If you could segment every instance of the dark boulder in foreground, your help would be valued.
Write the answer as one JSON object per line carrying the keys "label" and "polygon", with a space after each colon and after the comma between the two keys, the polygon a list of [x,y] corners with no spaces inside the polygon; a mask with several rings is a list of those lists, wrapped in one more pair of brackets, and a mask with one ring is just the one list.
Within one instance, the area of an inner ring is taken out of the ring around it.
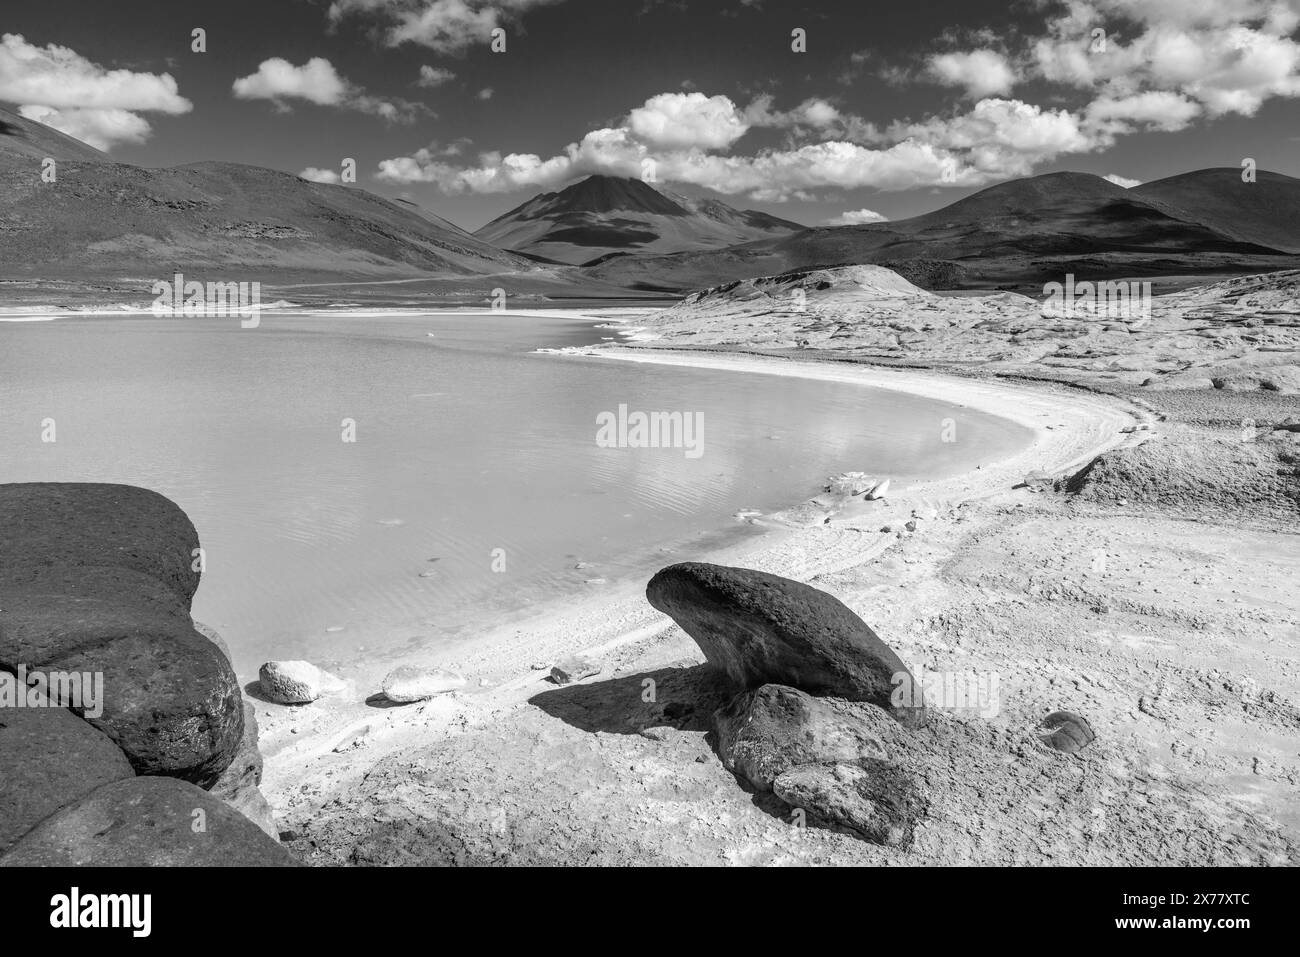
{"label": "dark boulder in foreground", "polygon": [[252,822],[218,798],[190,784],[171,778],[137,777],[100,787],[77,803],[67,807],[37,825],[0,858],[0,867],[49,866],[153,867],[158,866],[293,866],[297,864],[285,849]]}
{"label": "dark boulder in foreground", "polygon": [[813,697],[797,689],[771,684],[737,695],[728,705],[714,713],[714,725],[718,738],[718,752],[726,767],[762,791],[771,791],[773,781],[787,770],[804,764],[830,762],[854,762],[869,758],[884,760],[890,756],[886,742],[898,729],[898,725],[876,706]]}
{"label": "dark boulder in foreground", "polygon": [[123,569],[84,568],[79,571],[50,570],[16,586],[0,579],[0,666],[102,675],[102,714],[82,716],[120,747],[138,773],[177,776],[202,785],[210,784],[234,758],[243,730],[242,698],[234,671],[219,649],[192,628],[186,603],[152,578]]}
{"label": "dark boulder in foreground", "polygon": [[654,607],[672,617],[700,646],[709,662],[728,673],[737,683],[750,688],[770,683],[792,686],[811,693],[869,702],[884,708],[905,724],[916,724],[924,719],[924,707],[895,708],[891,702],[895,676],[909,674],[901,660],[858,616],[834,597],[809,585],[760,571],[701,563],[680,563],[661,569],[647,586],[647,598]]}
{"label": "dark boulder in foreground", "polygon": [[891,847],[906,848],[912,843],[915,824],[927,814],[928,806],[911,772],[889,762],[870,759],[855,763],[804,764],[784,772],[772,784],[777,797],[807,814],[809,822],[849,832],[870,842]]}
{"label": "dark boulder in foreground", "polygon": [[209,786],[233,759],[242,733],[242,700],[231,664],[214,645],[195,631],[188,612],[200,577],[194,555],[199,543],[194,527],[180,508],[159,494],[130,486],[71,483],[0,485],[0,668],[87,673],[102,676],[102,714],[96,715],[74,702],[65,702],[119,746],[137,773],[178,777]]}
{"label": "dark boulder in foreground", "polygon": [[136,775],[125,756],[106,735],[61,707],[9,708],[0,709],[0,855],[39,822],[104,785]]}
{"label": "dark boulder in foreground", "polygon": [[196,592],[200,577],[195,560],[199,542],[195,528],[181,508],[157,492],[133,486],[93,483],[19,483],[0,486],[0,575],[15,581],[27,570],[51,567],[111,566],[143,572],[168,585],[188,603]]}

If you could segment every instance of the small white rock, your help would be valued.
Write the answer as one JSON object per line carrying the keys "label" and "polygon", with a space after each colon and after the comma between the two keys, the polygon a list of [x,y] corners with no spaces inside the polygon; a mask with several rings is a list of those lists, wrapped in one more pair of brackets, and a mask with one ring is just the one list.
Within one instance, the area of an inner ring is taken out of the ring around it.
{"label": "small white rock", "polygon": [[442,669],[424,669],[408,666],[402,666],[389,673],[383,682],[383,692],[392,702],[407,703],[425,700],[436,695],[456,690],[466,685],[466,679],[459,674]]}
{"label": "small white rock", "polygon": [[316,700],[325,694],[341,690],[346,686],[343,681],[307,661],[293,660],[289,661],[272,661],[263,664],[259,670],[260,691],[270,700],[283,704],[305,704]]}

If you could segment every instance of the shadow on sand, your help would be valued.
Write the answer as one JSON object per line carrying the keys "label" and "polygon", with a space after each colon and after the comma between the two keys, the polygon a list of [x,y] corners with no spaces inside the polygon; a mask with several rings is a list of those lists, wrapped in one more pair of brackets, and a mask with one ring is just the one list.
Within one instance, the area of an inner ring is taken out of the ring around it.
{"label": "shadow on sand", "polygon": [[[706,742],[716,755],[718,751],[717,735],[712,729],[714,711],[726,704],[740,690],[724,673],[706,665],[694,665],[685,667],[668,667],[621,677],[560,687],[537,694],[529,702],[554,717],[584,731],[648,736],[646,732],[656,728],[672,728],[683,731],[704,733]],[[790,807],[771,793],[759,791],[740,775],[734,775],[736,782],[750,797],[754,805],[771,816],[788,821]]]}

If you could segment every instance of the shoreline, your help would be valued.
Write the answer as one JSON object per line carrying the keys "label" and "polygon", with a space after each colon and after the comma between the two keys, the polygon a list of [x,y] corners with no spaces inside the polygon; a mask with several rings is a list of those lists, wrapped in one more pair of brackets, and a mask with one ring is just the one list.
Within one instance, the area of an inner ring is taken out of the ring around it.
{"label": "shoreline", "polygon": [[[562,350],[567,355],[819,379],[907,393],[991,414],[1032,429],[1031,445],[1012,456],[953,476],[898,486],[884,502],[853,501],[839,508],[816,508],[810,517],[799,502],[754,520],[764,533],[701,555],[665,555],[665,562],[696,560],[753,567],[803,581],[836,573],[886,552],[898,539],[878,530],[886,517],[895,520],[916,508],[937,512],[1008,490],[1034,469],[1063,473],[1130,439],[1119,430],[1143,421],[1143,412],[1114,397],[1081,396],[1063,386],[1014,384],[929,371],[887,369],[862,363],[802,362],[774,357],[735,356],[706,351],[630,348],[613,344]],[[421,663],[458,671],[469,680],[466,690],[413,705],[379,711],[360,702],[366,691],[349,681],[345,691],[302,709],[257,706],[266,765],[263,789],[278,809],[323,771],[354,777],[357,763],[376,761],[427,739],[434,721],[440,734],[453,735],[488,724],[521,707],[530,696],[553,686],[546,679],[551,663],[576,653],[610,661],[597,681],[619,671],[613,660],[653,656],[676,626],[644,600],[644,582],[626,582],[597,595],[556,600],[534,614],[512,618],[462,646],[419,656]]]}

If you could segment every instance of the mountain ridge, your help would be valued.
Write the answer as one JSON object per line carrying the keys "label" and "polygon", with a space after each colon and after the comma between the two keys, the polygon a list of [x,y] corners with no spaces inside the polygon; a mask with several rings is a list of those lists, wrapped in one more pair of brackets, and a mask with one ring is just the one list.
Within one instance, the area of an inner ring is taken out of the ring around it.
{"label": "mountain ridge", "polygon": [[794,234],[712,250],[630,257],[593,264],[588,271],[606,281],[634,288],[684,291],[749,277],[854,263],[872,264],[918,261],[953,264],[954,269],[938,272],[970,276],[960,288],[1021,287],[1036,285],[1070,271],[1097,276],[1250,272],[1294,267],[1299,249],[1271,245],[1287,234],[1286,211],[1300,208],[1300,179],[1260,171],[1271,194],[1255,196],[1255,213],[1234,219],[1233,182],[1212,171],[1198,171],[1217,183],[1212,191],[1204,187],[1205,176],[1192,176],[1196,189],[1160,187],[1158,180],[1146,194],[1121,187],[1093,174],[1070,172],[1050,173],[997,184],[933,211],[903,220],[847,226],[809,228]]}

